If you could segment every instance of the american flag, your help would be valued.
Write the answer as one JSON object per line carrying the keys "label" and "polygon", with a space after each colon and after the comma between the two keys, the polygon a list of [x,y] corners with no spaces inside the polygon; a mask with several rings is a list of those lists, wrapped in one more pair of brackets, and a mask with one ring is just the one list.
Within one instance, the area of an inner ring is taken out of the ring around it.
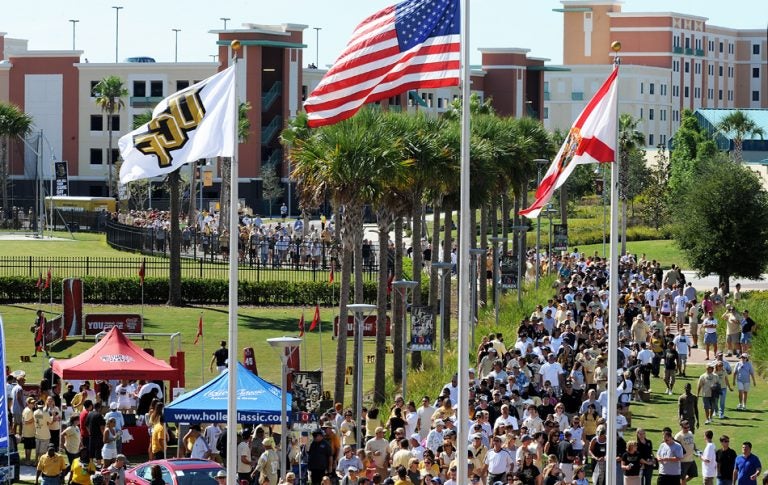
{"label": "american flag", "polygon": [[407,0],[382,10],[363,21],[355,30],[346,48],[304,104],[309,120],[309,125],[314,127],[332,124],[351,117],[365,104],[393,96],[411,89],[437,88],[458,85],[460,77],[460,13],[459,0]]}

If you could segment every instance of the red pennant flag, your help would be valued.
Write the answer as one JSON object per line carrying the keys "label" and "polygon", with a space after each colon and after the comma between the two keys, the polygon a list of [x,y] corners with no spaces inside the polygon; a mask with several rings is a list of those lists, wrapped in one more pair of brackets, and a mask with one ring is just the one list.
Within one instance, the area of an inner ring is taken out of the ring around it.
{"label": "red pennant flag", "polygon": [[202,313],[201,313],[198,324],[198,329],[196,337],[193,343],[193,345],[197,345],[199,338],[203,336],[203,318]]}
{"label": "red pennant flag", "polygon": [[51,268],[49,266],[48,270],[46,280],[45,279],[44,289],[46,289],[50,287],[52,278]]}
{"label": "red pennant flag", "polygon": [[392,290],[392,285],[394,278],[394,273],[391,273],[387,281],[387,294],[388,296],[391,294]]}
{"label": "red pennant flag", "polygon": [[140,285],[143,286],[145,277],[145,260],[142,260],[138,274],[138,275],[140,279]]}
{"label": "red pennant flag", "polygon": [[334,280],[334,268],[332,264],[330,271],[329,280],[329,284],[333,284]]}
{"label": "red pennant flag", "polygon": [[37,289],[42,289],[43,284],[42,273],[40,273],[37,281],[35,286],[36,286]]}
{"label": "red pennant flag", "polygon": [[301,317],[298,325],[299,331],[299,337],[303,337],[305,333],[305,323],[304,314],[302,311],[302,315]]}
{"label": "red pennant flag", "polygon": [[315,330],[320,321],[320,315],[319,304],[316,304],[316,306],[314,316],[311,324],[309,330],[310,332]]}

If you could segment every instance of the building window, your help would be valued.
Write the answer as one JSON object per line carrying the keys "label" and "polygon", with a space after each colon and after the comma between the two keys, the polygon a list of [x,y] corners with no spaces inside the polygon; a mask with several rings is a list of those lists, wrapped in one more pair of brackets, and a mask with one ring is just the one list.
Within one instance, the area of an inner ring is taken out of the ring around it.
{"label": "building window", "polygon": [[755,78],[759,78],[760,76],[760,71],[759,67],[753,67],[752,70],[752,77]]}
{"label": "building window", "polygon": [[686,61],[684,64],[684,71],[685,73],[689,73],[690,71],[690,63]]}
{"label": "building window", "polygon": [[661,111],[660,109],[660,120],[662,121],[666,121],[667,117],[667,111],[662,109]]}
{"label": "building window", "polygon": [[654,120],[654,110],[655,109],[651,108],[649,110],[649,120]]}
{"label": "building window", "polygon": [[690,48],[690,38],[686,37],[685,40],[685,48],[688,49]]}
{"label": "building window", "polygon": [[544,107],[544,111],[543,116],[544,119],[548,119],[549,117],[549,109],[548,107]]}
{"label": "building window", "polygon": [[711,63],[709,66],[708,64],[708,73],[710,76],[714,75],[714,67]]}
{"label": "building window", "polygon": [[718,70],[719,74],[718,74],[721,78],[723,75],[723,67],[722,65],[718,67]]}
{"label": "building window", "polygon": [[649,86],[649,94],[653,95],[654,93],[655,95],[655,85],[654,83],[650,83]]}
{"label": "building window", "polygon": [[176,83],[176,91],[180,91],[189,87],[190,85],[189,81],[187,80],[177,80]]}
{"label": "building window", "polygon": [[695,68],[695,74],[701,74],[701,63],[696,62],[694,66]]}
{"label": "building window", "polygon": [[650,146],[654,146],[654,136],[653,134],[649,134],[648,137],[648,145]]}
{"label": "building window", "polygon": [[729,43],[729,54],[733,54],[735,49],[734,50],[734,45],[733,43]]}
{"label": "building window", "polygon": [[97,96],[96,91],[96,85],[100,82],[98,81],[90,81],[90,89],[91,97],[95,97]]}
{"label": "building window", "polygon": [[712,100],[714,97],[714,90],[713,88],[709,88],[708,91],[708,96],[707,96],[709,100]]}
{"label": "building window", "polygon": [[153,97],[158,97],[162,98],[163,96],[163,82],[161,81],[151,81],[150,84],[150,96]]}
{"label": "building window", "polygon": [[701,97],[701,88],[697,87],[695,87],[694,90],[694,98],[696,99],[700,99]]}
{"label": "building window", "polygon": [[759,100],[760,102],[760,94],[759,90],[753,90],[752,93],[752,101],[758,102]]}
{"label": "building window", "polygon": [[665,84],[661,84],[660,86],[661,90],[661,94],[662,96],[666,96],[667,92],[667,85]]}
{"label": "building window", "polygon": [[720,42],[719,45],[719,53],[723,53],[724,51],[724,46],[723,42]]}
{"label": "building window", "polygon": [[673,71],[675,72],[679,72],[679,61],[673,61]]}
{"label": "building window", "polygon": [[120,158],[120,154],[119,149],[115,148],[113,148],[112,151],[112,164],[116,164],[118,162]]}
{"label": "building window", "polygon": [[146,82],[144,81],[133,81],[133,96],[136,97],[145,97],[147,96],[146,91]]}
{"label": "building window", "polygon": [[642,81],[640,84],[640,94],[644,94],[644,84]]}
{"label": "building window", "polygon": [[755,55],[760,55],[760,44],[753,44],[752,47],[752,54]]}
{"label": "building window", "polygon": [[712,52],[714,51],[714,41],[709,41],[708,44],[708,49],[711,53]]}
{"label": "building window", "polygon": [[641,107],[639,111],[639,119],[643,119],[643,108]]}
{"label": "building window", "polygon": [[104,127],[103,126],[103,115],[90,115],[90,131],[98,132],[103,131]]}
{"label": "building window", "polygon": [[723,100],[723,90],[719,90],[718,93],[718,100]]}
{"label": "building window", "polygon": [[302,101],[306,101],[307,96],[308,92],[308,86],[304,85],[302,85]]}
{"label": "building window", "polygon": [[733,101],[734,97],[734,93],[733,90],[728,90],[728,101]]}
{"label": "building window", "polygon": [[120,131],[120,119],[119,115],[113,115],[111,125],[112,131]]}
{"label": "building window", "polygon": [[549,82],[547,81],[544,82],[543,91],[546,92],[550,92],[549,89]]}
{"label": "building window", "polygon": [[689,97],[689,88],[690,87],[686,86],[684,88],[684,97],[687,98]]}
{"label": "building window", "polygon": [[662,134],[660,136],[660,144],[666,146],[666,135]]}
{"label": "building window", "polygon": [[96,149],[92,148],[91,150],[90,148],[90,164],[93,165],[102,165],[103,163],[103,150],[101,149]]}
{"label": "building window", "polygon": [[733,78],[734,77],[734,73],[735,69],[733,67],[729,67],[728,72],[728,76],[729,78]]}

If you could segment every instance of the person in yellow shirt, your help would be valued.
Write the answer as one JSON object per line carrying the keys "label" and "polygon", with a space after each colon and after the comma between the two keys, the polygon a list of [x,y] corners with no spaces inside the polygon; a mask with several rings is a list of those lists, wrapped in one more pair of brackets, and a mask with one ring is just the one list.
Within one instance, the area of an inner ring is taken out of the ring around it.
{"label": "person in yellow shirt", "polygon": [[49,444],[47,448],[47,453],[40,457],[37,465],[35,485],[39,485],[42,474],[43,481],[43,485],[61,485],[61,474],[66,470],[67,466],[65,458],[55,452],[55,445]]}
{"label": "person in yellow shirt", "polygon": [[22,433],[22,439],[24,446],[26,465],[32,465],[31,454],[32,450],[36,448],[36,431],[34,415],[36,402],[34,397],[28,397],[25,404],[27,404],[22,413],[22,421],[21,425]]}
{"label": "person in yellow shirt", "polygon": [[97,471],[94,462],[89,458],[87,449],[83,448],[80,452],[78,457],[74,459],[71,463],[69,480],[68,483],[79,485],[91,485],[91,476]]}
{"label": "person in yellow shirt", "polygon": [[165,424],[164,418],[161,414],[157,419],[155,424],[152,429],[150,448],[151,455],[154,460],[165,458],[165,453],[168,440],[168,433]]}

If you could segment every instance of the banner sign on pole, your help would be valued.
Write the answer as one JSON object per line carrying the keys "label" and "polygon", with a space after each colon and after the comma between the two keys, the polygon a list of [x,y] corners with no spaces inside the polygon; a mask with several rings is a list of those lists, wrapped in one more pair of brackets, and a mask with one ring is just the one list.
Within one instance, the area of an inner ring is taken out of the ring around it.
{"label": "banner sign on pole", "polygon": [[568,248],[568,230],[566,224],[553,224],[553,251],[566,251]]}
{"label": "banner sign on pole", "polygon": [[86,314],[84,321],[84,331],[85,335],[96,335],[104,331],[109,331],[112,327],[116,327],[123,332],[132,333],[141,333],[143,330],[143,322],[140,314],[100,314]]}
{"label": "banner sign on pole", "polygon": [[[376,329],[377,315],[367,315],[363,324],[363,337],[376,337]],[[347,336],[354,336],[354,330],[355,326],[354,315],[348,315],[347,328]],[[389,316],[386,317],[386,336],[391,336],[391,320]],[[338,324],[339,320],[338,314],[334,319],[334,335],[336,338],[339,334]]]}
{"label": "banner sign on pole", "polygon": [[294,378],[293,387],[293,405],[295,411],[311,413],[319,413],[321,410],[322,394],[322,371],[293,371]]}
{"label": "banner sign on pole", "polygon": [[256,365],[255,354],[253,347],[247,347],[243,349],[243,365],[249,370],[253,373],[258,376],[257,363]]}
{"label": "banner sign on pole", "polygon": [[412,307],[411,312],[411,330],[410,351],[430,351],[434,350],[435,334],[435,316],[432,312],[430,306],[423,306],[421,307]]}
{"label": "banner sign on pole", "polygon": [[55,177],[55,187],[54,192],[55,196],[69,196],[68,189],[68,168],[67,161],[57,161],[54,163]]}
{"label": "banner sign on pole", "polygon": [[501,261],[500,265],[501,281],[501,289],[504,291],[517,288],[517,262],[515,257],[509,256],[504,256]]}

